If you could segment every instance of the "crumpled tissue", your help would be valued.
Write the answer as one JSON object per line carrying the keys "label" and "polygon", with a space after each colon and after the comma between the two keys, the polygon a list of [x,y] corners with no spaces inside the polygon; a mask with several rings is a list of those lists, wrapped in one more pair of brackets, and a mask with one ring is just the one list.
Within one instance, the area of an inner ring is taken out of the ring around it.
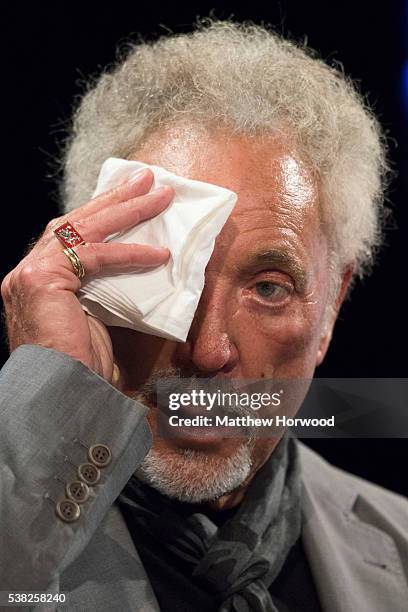
{"label": "crumpled tissue", "polygon": [[103,163],[93,197],[114,187],[128,178],[130,174],[143,167],[149,167],[155,176],[151,190],[166,184],[175,189],[175,197],[167,208],[156,216],[141,223],[131,229],[108,237],[106,241],[113,242],[147,244],[168,247],[171,254],[167,263],[148,269],[139,268],[133,272],[100,274],[93,277],[85,278],[78,296],[84,310],[103,321],[107,326],[118,326],[182,342],[186,340],[204,285],[206,267],[214,248],[215,240],[231,213],[237,201],[237,195],[228,189],[211,184],[181,177],[158,166],[116,158],[109,158]]}

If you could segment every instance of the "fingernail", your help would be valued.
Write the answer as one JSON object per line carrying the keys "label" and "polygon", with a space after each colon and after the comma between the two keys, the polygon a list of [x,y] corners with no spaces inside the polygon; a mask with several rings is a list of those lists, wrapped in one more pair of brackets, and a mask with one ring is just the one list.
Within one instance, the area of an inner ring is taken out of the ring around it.
{"label": "fingernail", "polygon": [[152,190],[148,195],[155,195],[168,189],[167,188],[166,186],[161,186]]}
{"label": "fingernail", "polygon": [[153,246],[153,244],[151,248],[158,253],[162,253],[169,252],[169,249],[167,247]]}
{"label": "fingernail", "polygon": [[129,176],[128,181],[131,184],[137,182],[147,173],[147,169],[146,168],[142,168],[132,172]]}
{"label": "fingernail", "polygon": [[117,364],[115,363],[113,363],[112,382],[113,385],[116,387],[120,379],[120,370]]}

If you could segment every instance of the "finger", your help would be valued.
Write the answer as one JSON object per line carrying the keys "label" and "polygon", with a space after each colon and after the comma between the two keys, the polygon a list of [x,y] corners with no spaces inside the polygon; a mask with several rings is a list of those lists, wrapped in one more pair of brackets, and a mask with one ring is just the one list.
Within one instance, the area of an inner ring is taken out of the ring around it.
{"label": "finger", "polygon": [[126,201],[148,193],[152,185],[154,176],[152,171],[148,168],[143,168],[130,175],[129,179],[112,189],[101,194],[87,203],[81,206],[67,214],[50,221],[42,235],[29,252],[35,251],[35,255],[39,256],[39,250],[51,243],[58,240],[53,232],[59,226],[68,221],[73,222],[79,218],[84,219],[88,216],[93,214],[107,206],[116,205]]}
{"label": "finger", "polygon": [[[91,243],[103,241],[106,237],[112,234],[135,226],[141,222],[153,217],[160,213],[168,206],[174,195],[174,190],[167,185],[145,195],[117,204],[107,207],[82,221],[77,220],[75,223],[75,228],[84,240]],[[61,251],[62,247],[61,243],[57,239],[46,247],[46,255],[51,254],[51,248],[54,253]],[[34,255],[39,255],[37,251]]]}
{"label": "finger", "polygon": [[[119,271],[125,272],[130,270],[145,269],[166,263],[170,255],[169,249],[162,247],[154,247],[150,245],[131,244],[94,243],[75,247],[74,250],[83,265],[86,276],[91,276],[100,272]],[[76,276],[72,263],[62,250],[58,254],[35,259],[16,268],[8,275],[6,283],[2,287],[2,293],[8,302],[12,292],[13,286],[19,288],[18,293],[22,295],[32,295],[36,292],[67,290],[75,293],[81,288],[81,280]]]}
{"label": "finger", "polygon": [[146,194],[150,189],[152,185],[154,177],[152,170],[149,168],[141,168],[131,174],[128,179],[124,181],[117,186],[97,196],[68,214],[70,221],[79,218],[83,219],[85,215],[93,214],[106,206],[118,204],[127,200]]}
{"label": "finger", "polygon": [[126,230],[136,226],[140,223],[157,215],[167,208],[174,196],[174,190],[168,186],[163,186],[153,191],[146,195],[138,197],[116,205],[109,206],[83,220],[77,220],[75,226],[77,230],[86,242],[102,242],[106,237],[119,231]]}
{"label": "finger", "polygon": [[[97,274],[101,272],[116,271],[120,270],[125,271],[137,268],[144,268],[156,266],[166,263],[170,255],[169,249],[162,247],[155,247],[150,245],[111,243],[89,243],[89,244],[76,247],[74,249],[84,268],[87,276]],[[64,260],[65,267],[73,269],[67,257],[62,253]]]}

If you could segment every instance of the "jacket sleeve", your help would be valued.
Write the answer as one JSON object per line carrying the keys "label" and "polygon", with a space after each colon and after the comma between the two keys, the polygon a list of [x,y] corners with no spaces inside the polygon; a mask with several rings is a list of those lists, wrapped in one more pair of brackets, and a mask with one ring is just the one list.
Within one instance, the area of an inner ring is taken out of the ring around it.
{"label": "jacket sleeve", "polygon": [[[45,591],[52,585],[58,583],[58,576],[83,550],[103,518],[151,446],[151,433],[145,416],[148,409],[142,404],[127,397],[81,363],[60,352],[33,345],[24,345],[14,351],[0,373],[0,591]],[[59,506],[62,517],[57,514],[57,504],[70,496],[67,492],[67,484],[72,501]],[[83,487],[82,474],[91,481],[100,476],[95,484]],[[71,503],[75,496],[87,496],[86,501]]]}

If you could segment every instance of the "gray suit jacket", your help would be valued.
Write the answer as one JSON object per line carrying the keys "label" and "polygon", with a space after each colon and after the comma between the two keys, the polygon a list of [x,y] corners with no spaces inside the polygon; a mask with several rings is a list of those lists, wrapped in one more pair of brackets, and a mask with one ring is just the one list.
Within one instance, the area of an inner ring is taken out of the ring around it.
{"label": "gray suit jacket", "polygon": [[[80,363],[61,353],[27,344],[14,352],[0,373],[0,591],[58,591],[66,593],[67,604],[37,605],[34,610],[110,611],[131,610],[152,612],[160,609],[129,532],[115,500],[151,446],[151,434],[145,418],[147,408],[122,394]],[[302,470],[304,524],[302,538],[323,608],[327,612],[406,612],[408,608],[408,501],[404,498],[333,467],[299,442]],[[64,497],[64,484],[75,479],[77,466],[86,461],[88,446],[102,442],[111,448],[113,459],[109,466],[101,470],[101,481],[91,489],[91,497],[81,506],[81,515],[76,522],[65,523],[55,514],[55,503]]]}

